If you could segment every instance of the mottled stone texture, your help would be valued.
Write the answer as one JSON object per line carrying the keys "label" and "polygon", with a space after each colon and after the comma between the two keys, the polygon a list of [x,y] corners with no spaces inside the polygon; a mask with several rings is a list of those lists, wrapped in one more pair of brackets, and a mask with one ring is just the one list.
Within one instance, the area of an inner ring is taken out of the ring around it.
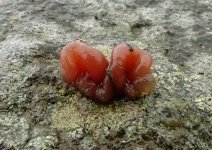
{"label": "mottled stone texture", "polygon": [[[103,149],[132,149],[136,150],[149,149],[212,149],[212,28],[212,0],[206,0],[123,0],[4,0],[0,0],[0,149],[7,150],[19,150],[78,149],[92,150]],[[152,55],[154,59],[153,73],[156,78],[157,84],[155,91],[149,96],[141,98],[134,102],[130,102],[124,99],[120,99],[109,105],[99,105],[74,90],[61,81],[59,67],[59,52],[65,44],[76,39],[80,39],[102,51],[108,57],[114,44],[125,42],[147,49]]]}

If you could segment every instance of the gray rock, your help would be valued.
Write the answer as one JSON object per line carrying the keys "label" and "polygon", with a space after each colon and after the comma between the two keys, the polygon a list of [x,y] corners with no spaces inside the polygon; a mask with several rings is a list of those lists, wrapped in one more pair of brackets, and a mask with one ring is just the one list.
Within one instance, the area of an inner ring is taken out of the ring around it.
{"label": "gray rock", "polygon": [[[72,0],[9,0],[5,1],[0,0],[0,149],[94,149],[192,149],[208,149],[212,148],[212,73],[212,13],[212,0],[186,1],[175,0],[171,1],[161,0],[156,1],[134,0],[110,0],[102,1],[88,0],[84,1]],[[76,39],[80,39],[99,49],[109,58],[111,50],[114,44],[125,42],[147,49],[152,55],[154,60],[153,73],[157,82],[155,91],[149,96],[141,98],[133,102],[122,99],[106,106],[98,105],[89,98],[85,97],[61,81],[59,67],[59,53],[64,45]]]}
{"label": "gray rock", "polygon": [[[29,125],[24,117],[21,117],[11,113],[1,113],[0,116],[0,127],[1,125],[0,132],[0,136],[1,138],[0,143],[0,147],[2,147],[6,149],[13,149],[19,148],[24,146],[26,142],[29,138],[28,131],[29,133]],[[8,146],[3,146],[6,145]]]}

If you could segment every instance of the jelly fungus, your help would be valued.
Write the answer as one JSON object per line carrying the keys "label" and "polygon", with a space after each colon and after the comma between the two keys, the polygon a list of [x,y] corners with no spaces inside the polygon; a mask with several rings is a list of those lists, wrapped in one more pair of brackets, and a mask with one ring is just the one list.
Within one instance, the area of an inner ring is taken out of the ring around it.
{"label": "jelly fungus", "polygon": [[134,98],[140,96],[149,95],[147,94],[151,93],[155,86],[155,81],[153,76],[151,73],[152,58],[151,58],[150,54],[143,50],[139,48],[133,47],[127,44],[120,44],[113,49],[111,57],[111,61],[109,66],[110,72],[111,82],[116,92],[116,94],[126,96],[130,98]]}
{"label": "jelly fungus", "polygon": [[92,97],[102,102],[106,102],[112,99],[113,93],[112,87],[109,79],[106,75],[106,70],[109,64],[107,60],[102,53],[95,49],[79,41],[76,41],[72,43],[65,46],[62,50],[60,55],[61,71],[62,77],[64,81],[78,89],[87,96]]}
{"label": "jelly fungus", "polygon": [[109,63],[103,54],[96,49],[89,46],[79,41],[76,41],[65,46],[61,51],[60,56],[61,74],[64,81],[70,85],[76,88],[84,94],[89,97],[91,97],[101,102],[107,102],[111,101],[114,96],[125,96],[131,99],[141,96],[150,94],[153,90],[155,85],[155,80],[151,73],[152,58],[147,52],[141,49],[131,46],[127,44],[121,44],[115,47],[112,52],[110,64]]}

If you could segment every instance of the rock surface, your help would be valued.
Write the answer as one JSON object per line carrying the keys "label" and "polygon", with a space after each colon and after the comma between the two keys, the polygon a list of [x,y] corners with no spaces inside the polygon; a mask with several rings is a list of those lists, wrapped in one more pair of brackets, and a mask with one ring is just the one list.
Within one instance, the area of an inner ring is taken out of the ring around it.
{"label": "rock surface", "polygon": [[[146,0],[106,0],[102,1],[90,0],[83,1],[73,0],[0,0],[0,149],[6,150],[27,149],[25,150],[56,149],[134,149],[138,150],[147,149],[212,149],[212,43],[212,0],[189,1]],[[59,69],[59,52],[65,44],[76,39],[80,39],[101,50],[105,55],[109,55],[114,44],[124,42],[146,48],[152,55],[154,59],[153,73],[157,81],[156,89],[149,97],[140,98],[134,102],[124,100],[118,100],[111,104],[106,106],[96,104],[90,99],[85,97],[61,81]]]}

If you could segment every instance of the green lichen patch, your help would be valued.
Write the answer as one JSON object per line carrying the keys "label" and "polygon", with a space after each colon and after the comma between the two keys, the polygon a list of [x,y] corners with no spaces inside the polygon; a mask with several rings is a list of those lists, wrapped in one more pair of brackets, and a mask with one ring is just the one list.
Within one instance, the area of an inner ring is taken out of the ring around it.
{"label": "green lichen patch", "polygon": [[100,105],[93,102],[92,100],[84,98],[81,98],[79,94],[75,94],[65,103],[62,104],[54,111],[52,119],[53,121],[53,125],[58,128],[66,128],[69,130],[71,130],[78,127],[82,127],[86,124],[90,125],[89,126],[89,132],[96,134],[95,131],[96,129],[101,127],[102,126],[108,126],[113,130],[115,130],[119,128],[122,124],[128,120],[132,119],[141,114],[146,107],[146,100],[148,99],[144,99],[133,102],[121,100],[108,105]]}

